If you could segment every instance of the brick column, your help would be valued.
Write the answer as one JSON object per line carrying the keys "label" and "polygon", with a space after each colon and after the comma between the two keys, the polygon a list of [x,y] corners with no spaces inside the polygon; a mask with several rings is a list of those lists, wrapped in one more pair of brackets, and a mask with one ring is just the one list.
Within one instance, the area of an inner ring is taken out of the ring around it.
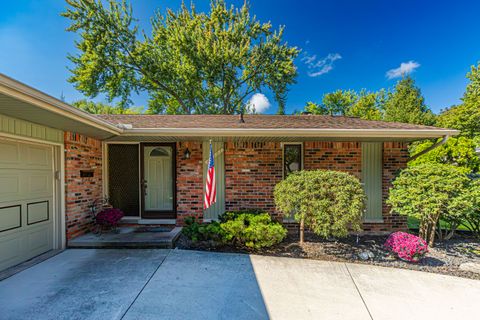
{"label": "brick column", "polygon": [[[102,156],[101,141],[85,136],[70,132],[64,132],[65,146],[65,171],[66,213],[66,220],[67,240],[68,240],[88,232],[92,222],[91,219],[89,206],[97,199],[102,198]],[[93,177],[80,177],[80,170],[93,170]]]}
{"label": "brick column", "polygon": [[[177,145],[177,161],[176,165],[177,183],[176,187],[177,201],[177,225],[182,225],[186,216],[194,216],[200,219],[204,218],[203,217],[203,167],[202,163],[203,159],[202,144],[201,142],[179,142]],[[190,159],[184,159],[184,151],[188,148],[191,154]]]}

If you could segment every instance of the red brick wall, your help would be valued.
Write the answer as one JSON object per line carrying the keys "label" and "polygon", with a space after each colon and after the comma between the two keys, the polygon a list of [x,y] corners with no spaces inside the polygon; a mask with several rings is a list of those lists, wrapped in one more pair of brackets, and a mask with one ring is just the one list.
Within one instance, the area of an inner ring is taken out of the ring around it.
{"label": "red brick wall", "polygon": [[390,214],[390,208],[385,202],[388,197],[392,182],[395,178],[401,169],[406,168],[409,156],[407,143],[399,142],[385,142],[383,145],[383,157],[382,194],[383,204],[382,209],[383,219],[383,223],[364,223],[364,231],[371,232],[378,232],[403,231],[407,230],[407,220],[406,216],[401,216],[394,214]]}
{"label": "red brick wall", "polygon": [[323,169],[328,170],[334,170],[346,172],[353,174],[359,178],[361,174],[361,143],[357,142],[304,142],[304,169],[307,170]]}
{"label": "red brick wall", "polygon": [[[102,198],[102,155],[101,142],[97,140],[81,135],[69,132],[64,132],[65,146],[65,173],[66,211],[66,220],[67,240],[88,232],[91,224],[91,219],[89,206],[94,200]],[[94,170],[94,176],[90,178],[80,177],[80,170]]]}
{"label": "red brick wall", "polygon": [[226,142],[225,149],[226,210],[257,209],[261,209],[273,213],[275,209],[275,205],[273,199],[273,189],[276,183],[282,179],[282,150],[279,142]]}
{"label": "red brick wall", "polygon": [[[202,163],[203,159],[202,146],[202,142],[179,142],[177,145],[177,167],[176,171],[177,175],[177,192],[177,224],[182,225],[186,216],[195,216],[202,219],[203,213],[203,170]],[[184,151],[188,148],[191,154],[190,159],[184,159]]]}
{"label": "red brick wall", "polygon": [[[265,210],[275,215],[275,207],[273,199],[274,185],[282,179],[282,150],[280,142],[234,142],[230,141],[225,143],[226,210],[236,210],[252,208]],[[89,230],[90,218],[88,206],[95,200],[102,197],[101,161],[102,157],[100,141],[71,133],[65,133],[66,165],[65,171],[66,177],[67,236],[68,240]],[[176,187],[177,203],[177,224],[182,225],[186,216],[202,217],[203,207],[203,189],[202,142],[177,142],[177,183]],[[325,169],[345,171],[361,177],[361,142],[304,142],[304,169]],[[407,143],[387,142],[384,144],[383,167],[383,200],[387,198],[391,182],[398,170],[404,168],[408,159]],[[389,208],[384,204],[383,208],[384,224],[370,223],[364,225],[365,231],[379,231],[404,230],[406,226],[406,218],[389,214]],[[80,178],[80,169],[94,169],[94,178]],[[183,159],[184,152],[187,147],[191,153],[190,159]]]}
{"label": "red brick wall", "polygon": [[[236,210],[252,208],[265,210],[276,216],[273,198],[273,189],[276,183],[282,179],[282,151],[281,144],[277,142],[227,142],[225,150],[226,201],[226,210]],[[304,142],[304,169],[309,170],[319,169],[336,170],[350,173],[361,178],[361,142]],[[384,223],[364,223],[365,231],[377,232],[406,229],[406,219],[397,215],[390,215],[389,209],[385,203],[391,183],[398,171],[406,166],[408,155],[407,144],[398,142],[384,142],[383,167],[383,213]]]}

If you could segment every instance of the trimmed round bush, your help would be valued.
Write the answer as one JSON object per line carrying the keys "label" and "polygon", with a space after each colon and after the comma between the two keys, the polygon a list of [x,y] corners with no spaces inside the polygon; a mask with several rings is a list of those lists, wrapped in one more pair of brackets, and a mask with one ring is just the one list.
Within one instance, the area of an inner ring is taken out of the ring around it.
{"label": "trimmed round bush", "polygon": [[399,258],[406,261],[413,262],[417,262],[421,260],[425,255],[428,251],[428,247],[426,241],[419,237],[408,233],[402,232],[395,232],[390,235],[386,241],[384,245],[386,249],[394,254]]}
{"label": "trimmed round bush", "polygon": [[362,216],[365,208],[366,196],[359,179],[350,174],[342,172],[325,170],[315,170],[311,171],[302,171],[291,174],[275,186],[274,196],[277,209],[285,215],[289,216],[293,215],[296,221],[300,222],[300,242],[303,242],[303,225],[310,228],[316,234],[326,238],[331,237],[346,237],[350,231],[360,231]]}

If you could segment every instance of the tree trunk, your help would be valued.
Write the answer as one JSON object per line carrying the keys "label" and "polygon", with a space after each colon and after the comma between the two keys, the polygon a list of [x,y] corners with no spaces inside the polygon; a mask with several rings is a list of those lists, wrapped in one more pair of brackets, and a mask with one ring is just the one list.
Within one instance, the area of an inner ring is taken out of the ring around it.
{"label": "tree trunk", "polygon": [[300,244],[303,244],[304,242],[304,218],[301,218],[300,223],[300,231],[299,229],[300,233],[299,235],[300,237]]}
{"label": "tree trunk", "polygon": [[428,238],[428,244],[431,248],[432,247],[434,246],[434,242],[436,231],[436,229],[437,223],[432,223],[431,230],[429,231]]}
{"label": "tree trunk", "polygon": [[427,224],[425,222],[421,221],[419,227],[419,236],[423,239],[427,240]]}
{"label": "tree trunk", "polygon": [[437,233],[439,241],[443,241],[443,234],[440,220],[438,220],[437,223]]}

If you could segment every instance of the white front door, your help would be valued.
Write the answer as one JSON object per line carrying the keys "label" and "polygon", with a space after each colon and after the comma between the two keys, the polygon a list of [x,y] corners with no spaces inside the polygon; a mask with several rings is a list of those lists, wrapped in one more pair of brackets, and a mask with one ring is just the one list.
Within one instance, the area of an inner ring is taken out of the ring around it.
{"label": "white front door", "polygon": [[0,138],[0,271],[52,249],[54,244],[54,173],[53,146],[34,144]]}
{"label": "white front door", "polygon": [[173,164],[174,148],[169,145],[161,145],[157,146],[144,146],[144,216],[150,218],[162,218],[163,213],[170,213],[174,211],[174,203]]}

